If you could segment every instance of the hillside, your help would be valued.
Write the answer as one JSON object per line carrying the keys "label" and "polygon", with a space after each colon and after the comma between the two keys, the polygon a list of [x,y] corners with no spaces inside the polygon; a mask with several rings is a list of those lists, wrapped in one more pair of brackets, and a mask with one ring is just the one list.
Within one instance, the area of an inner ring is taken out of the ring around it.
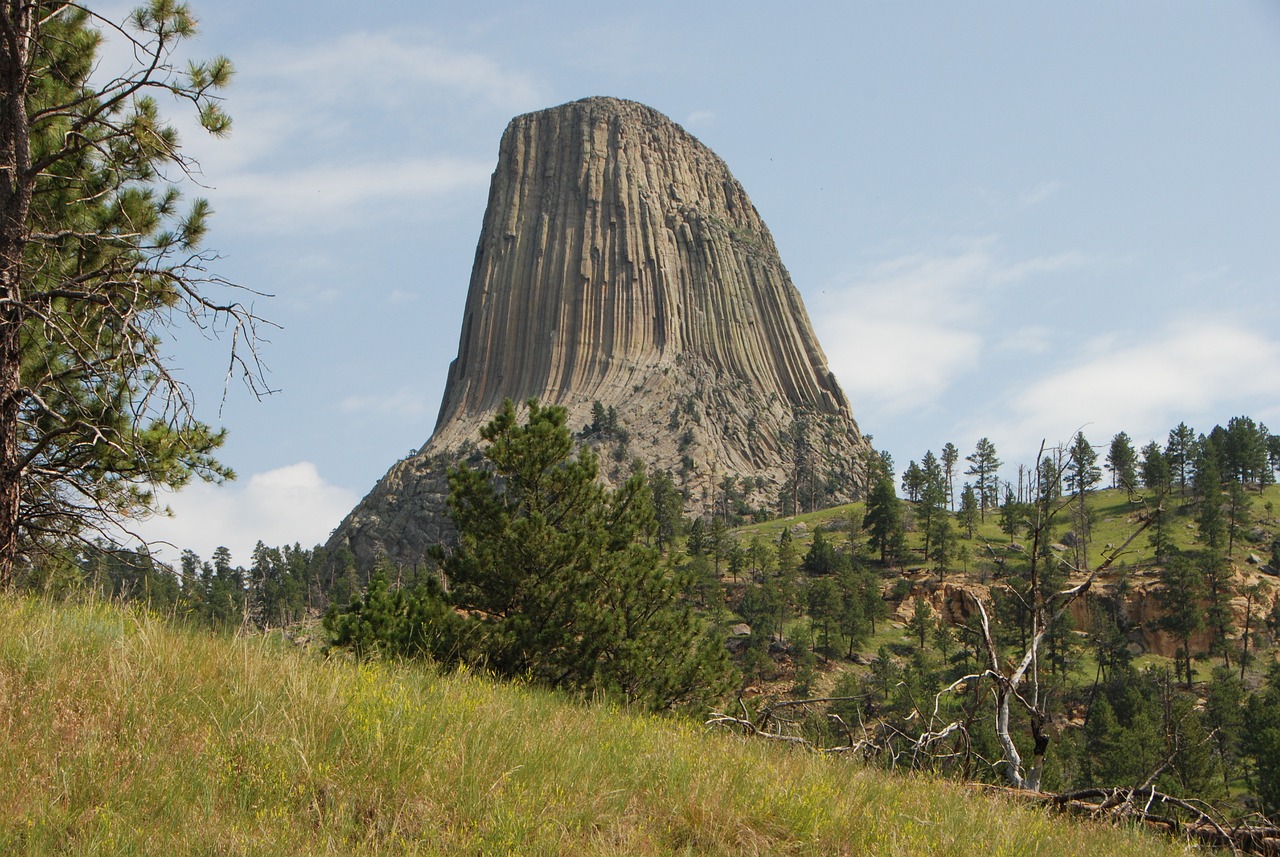
{"label": "hillside", "polygon": [[[824,689],[846,671],[862,676],[882,645],[901,655],[912,637],[908,626],[918,601],[926,601],[932,614],[954,628],[977,622],[971,593],[989,602],[992,587],[1006,584],[1009,567],[1025,561],[1025,546],[1002,531],[997,514],[991,511],[970,537],[957,527],[957,550],[945,569],[923,557],[923,539],[910,504],[906,503],[906,553],[901,565],[879,570],[880,591],[889,604],[889,623],[853,642],[854,659],[834,657],[822,663],[828,679],[817,683]],[[1088,638],[1096,609],[1119,610],[1125,619],[1126,642],[1137,666],[1173,667],[1178,640],[1160,624],[1163,616],[1161,570],[1146,533],[1131,542],[1072,612],[1073,634],[1078,644],[1070,654],[1068,684],[1086,687],[1096,681],[1097,657]],[[1280,485],[1268,485],[1254,496],[1255,514],[1228,557],[1232,593],[1227,602],[1231,624],[1229,638],[1235,656],[1248,612],[1254,652],[1260,656],[1249,668],[1250,682],[1255,686],[1280,654],[1275,638],[1280,611],[1280,575],[1268,565],[1272,542],[1280,537]],[[731,622],[749,618],[735,611],[746,591],[759,585],[759,576],[751,573],[752,556],[763,550],[769,564],[784,529],[790,536],[796,563],[806,556],[818,534],[839,553],[854,556],[857,563],[875,565],[867,552],[862,501],[741,527],[728,531],[744,569],[736,576],[725,562],[719,578]],[[1145,507],[1121,489],[1102,489],[1087,494],[1092,533],[1087,545],[1088,565],[1092,569],[1135,531]],[[806,585],[825,577],[800,570],[794,609],[781,631],[788,640],[814,645],[814,620],[805,607]],[[1165,514],[1172,544],[1180,551],[1192,551],[1198,546],[1193,505],[1174,497]],[[794,649],[759,675],[766,693],[785,694],[796,676],[798,658]],[[1217,658],[1210,657],[1210,629],[1202,626],[1190,636],[1197,681],[1208,681]],[[1064,514],[1052,537],[1071,541],[1071,519]],[[1071,549],[1055,543],[1055,553],[1071,559]]]}
{"label": "hillside", "polygon": [[697,723],[638,716],[464,673],[441,676],[426,667],[327,661],[273,637],[235,638],[178,630],[150,615],[95,603],[74,606],[8,596],[0,600],[0,722],[0,853],[19,854],[579,854],[1138,854],[1185,853],[1176,844],[1127,831],[1073,823],[937,780],[892,778],[847,762],[705,732]]}

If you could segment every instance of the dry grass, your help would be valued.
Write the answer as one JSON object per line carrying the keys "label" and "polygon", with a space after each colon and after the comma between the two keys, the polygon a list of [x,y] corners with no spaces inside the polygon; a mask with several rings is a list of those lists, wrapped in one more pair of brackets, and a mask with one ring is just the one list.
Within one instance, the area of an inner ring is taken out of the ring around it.
{"label": "dry grass", "polygon": [[424,666],[326,662],[265,639],[231,639],[178,630],[143,613],[100,604],[62,605],[4,596],[0,611],[0,854],[735,854],[956,854],[1128,855],[1181,853],[1177,845],[1133,832],[1075,824],[936,780],[889,778],[847,762],[707,733],[695,723],[643,716],[602,705],[576,704],[537,689],[499,684],[468,673],[441,675]]}

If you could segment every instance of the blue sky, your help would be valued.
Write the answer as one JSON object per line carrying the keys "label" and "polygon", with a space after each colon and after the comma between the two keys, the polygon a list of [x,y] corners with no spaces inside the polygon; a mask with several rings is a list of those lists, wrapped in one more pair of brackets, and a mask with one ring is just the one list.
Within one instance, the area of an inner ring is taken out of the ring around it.
{"label": "blue sky", "polygon": [[965,453],[987,435],[1008,464],[1031,461],[1041,440],[1065,441],[1079,428],[1098,446],[1123,429],[1142,444],[1184,419],[1199,431],[1243,413],[1280,427],[1280,6],[1272,2],[974,3],[650,3],[635,11],[586,2],[448,4],[193,0],[203,28],[193,55],[227,54],[239,68],[225,103],[236,123],[228,139],[210,140],[180,121],[216,212],[207,246],[219,252],[218,273],[272,296],[258,310],[281,325],[262,347],[277,394],[259,402],[235,384],[221,403],[226,344],[180,335],[173,344],[174,362],[197,393],[203,418],[231,430],[223,457],[241,476],[226,487],[196,486],[168,500],[176,517],[145,523],[140,532],[208,555],[221,543],[246,564],[253,542],[317,544],[391,464],[430,436],[451,359],[499,138],[511,116],[587,96],[609,95],[642,101],[674,118],[724,158],[767,222],[861,427],[901,465],[951,441]]}

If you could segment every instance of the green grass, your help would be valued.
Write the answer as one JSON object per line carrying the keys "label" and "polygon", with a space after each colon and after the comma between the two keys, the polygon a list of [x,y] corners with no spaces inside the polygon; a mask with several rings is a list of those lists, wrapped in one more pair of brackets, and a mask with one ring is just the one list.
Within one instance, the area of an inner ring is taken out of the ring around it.
{"label": "green grass", "polygon": [[640,715],[464,673],[442,675],[425,666],[329,661],[266,638],[234,639],[176,629],[143,613],[95,603],[60,605],[6,595],[0,608],[0,854],[28,854],[900,854],[1182,854],[1177,844],[1140,833],[1075,823],[939,780],[891,778],[842,759],[831,759],[722,734],[709,734],[697,723]]}
{"label": "green grass", "polygon": [[807,546],[812,540],[813,530],[819,526],[825,527],[847,518],[850,511],[856,512],[857,520],[861,520],[864,510],[864,504],[860,501],[815,511],[743,526],[732,531],[743,544],[749,544],[753,536],[758,535],[765,541],[776,543],[783,529],[791,528],[800,523],[804,523],[806,530],[796,536],[797,544]]}

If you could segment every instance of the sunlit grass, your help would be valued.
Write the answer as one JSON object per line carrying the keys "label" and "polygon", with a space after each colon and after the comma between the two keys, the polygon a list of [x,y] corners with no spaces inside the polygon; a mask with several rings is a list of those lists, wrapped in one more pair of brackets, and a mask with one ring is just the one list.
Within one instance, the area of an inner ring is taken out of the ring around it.
{"label": "sunlit grass", "polygon": [[892,854],[1177,854],[1174,844],[1132,832],[1075,824],[936,780],[889,778],[842,759],[827,759],[726,735],[709,735],[698,723],[640,715],[464,673],[443,675],[423,666],[328,661],[263,639],[234,639],[174,629],[143,613],[97,604],[59,605],[8,596],[0,600],[0,852],[4,854]]}

